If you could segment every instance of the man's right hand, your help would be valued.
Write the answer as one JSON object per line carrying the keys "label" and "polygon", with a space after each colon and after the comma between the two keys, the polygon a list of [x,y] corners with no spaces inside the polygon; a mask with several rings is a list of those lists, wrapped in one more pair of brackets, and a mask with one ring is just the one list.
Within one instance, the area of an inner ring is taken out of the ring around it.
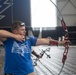
{"label": "man's right hand", "polygon": [[21,42],[25,40],[25,36],[19,35],[21,34],[16,34],[14,37],[15,39]]}

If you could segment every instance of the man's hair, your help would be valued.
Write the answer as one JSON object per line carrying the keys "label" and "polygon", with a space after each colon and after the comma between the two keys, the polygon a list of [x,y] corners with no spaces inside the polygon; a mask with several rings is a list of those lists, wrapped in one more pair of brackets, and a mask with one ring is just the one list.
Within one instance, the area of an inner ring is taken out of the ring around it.
{"label": "man's hair", "polygon": [[11,29],[12,31],[19,28],[20,27],[25,26],[25,23],[21,21],[16,21],[11,25]]}

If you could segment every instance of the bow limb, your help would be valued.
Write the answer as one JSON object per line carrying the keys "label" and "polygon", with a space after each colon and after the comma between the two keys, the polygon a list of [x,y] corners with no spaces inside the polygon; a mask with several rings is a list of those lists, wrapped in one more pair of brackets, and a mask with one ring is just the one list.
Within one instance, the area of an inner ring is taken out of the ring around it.
{"label": "bow limb", "polygon": [[[69,42],[66,42],[65,45],[65,50],[64,51],[62,60],[63,64],[64,64],[67,58],[67,56],[69,48]],[[65,36],[64,40],[69,40],[69,36],[67,27],[63,19],[62,18],[61,23],[63,28],[65,32]]]}

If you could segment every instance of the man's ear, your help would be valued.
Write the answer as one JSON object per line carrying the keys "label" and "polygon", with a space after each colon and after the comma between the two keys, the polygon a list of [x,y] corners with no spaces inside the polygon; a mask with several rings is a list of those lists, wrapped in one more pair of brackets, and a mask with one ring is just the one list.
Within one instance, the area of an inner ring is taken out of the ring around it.
{"label": "man's ear", "polygon": [[13,30],[13,33],[18,33],[17,30]]}

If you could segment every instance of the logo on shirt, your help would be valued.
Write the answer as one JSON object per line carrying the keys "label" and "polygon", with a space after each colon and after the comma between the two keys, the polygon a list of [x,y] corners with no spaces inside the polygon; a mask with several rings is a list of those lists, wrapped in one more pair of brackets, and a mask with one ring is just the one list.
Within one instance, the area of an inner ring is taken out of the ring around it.
{"label": "logo on shirt", "polygon": [[21,43],[17,43],[19,42],[14,41],[12,49],[12,53],[17,53],[21,55],[22,56],[24,56],[25,53],[30,53],[30,49],[27,42]]}

